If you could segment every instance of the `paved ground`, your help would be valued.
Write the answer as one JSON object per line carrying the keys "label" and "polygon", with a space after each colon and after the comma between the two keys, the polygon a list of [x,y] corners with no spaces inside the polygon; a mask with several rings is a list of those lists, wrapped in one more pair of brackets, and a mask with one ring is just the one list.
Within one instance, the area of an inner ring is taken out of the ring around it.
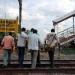
{"label": "paved ground", "polygon": [[[65,55],[59,54],[58,50],[56,50],[55,53],[54,59],[64,59],[68,60],[69,59],[74,60],[75,59],[75,55]],[[47,59],[45,60],[49,59],[48,56],[48,52],[40,52],[40,59],[45,59],[43,60]],[[12,54],[11,59],[17,59],[18,57],[18,56],[16,51],[15,50]],[[25,59],[31,59],[31,55],[30,52],[26,52],[25,57]],[[4,50],[0,49],[0,61],[2,59],[3,51]]]}

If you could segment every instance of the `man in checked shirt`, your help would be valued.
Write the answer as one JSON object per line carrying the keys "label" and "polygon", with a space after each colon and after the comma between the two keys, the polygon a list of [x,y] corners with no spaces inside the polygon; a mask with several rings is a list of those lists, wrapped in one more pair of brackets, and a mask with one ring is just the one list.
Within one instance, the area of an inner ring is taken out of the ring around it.
{"label": "man in checked shirt", "polygon": [[54,64],[53,65],[54,57],[54,53],[56,44],[56,42],[58,46],[59,44],[59,40],[56,35],[55,33],[55,29],[51,29],[51,33],[48,33],[45,40],[45,44],[46,44],[48,48],[47,49],[49,56],[50,63],[50,67],[53,68]]}

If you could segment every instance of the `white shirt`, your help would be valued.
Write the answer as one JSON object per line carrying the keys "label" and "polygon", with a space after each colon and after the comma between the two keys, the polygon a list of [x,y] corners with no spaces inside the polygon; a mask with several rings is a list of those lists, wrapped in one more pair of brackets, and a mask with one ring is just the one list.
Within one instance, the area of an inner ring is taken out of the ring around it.
{"label": "white shirt", "polygon": [[35,50],[39,50],[39,45],[38,40],[39,42],[39,36],[37,34],[33,33],[31,34],[29,34],[28,37],[28,49]]}
{"label": "white shirt", "polygon": [[23,32],[20,33],[22,34],[18,34],[17,37],[18,41],[17,39],[17,46],[20,47],[24,47],[25,45],[25,39],[27,38],[27,34]]}

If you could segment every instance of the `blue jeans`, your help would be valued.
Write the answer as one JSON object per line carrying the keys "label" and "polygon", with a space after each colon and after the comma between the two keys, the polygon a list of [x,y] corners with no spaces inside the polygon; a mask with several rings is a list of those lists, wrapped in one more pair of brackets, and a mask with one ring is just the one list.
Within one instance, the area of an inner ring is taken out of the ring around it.
{"label": "blue jeans", "polygon": [[24,56],[25,51],[25,47],[18,47],[18,61],[20,66],[24,65],[23,64]]}
{"label": "blue jeans", "polygon": [[11,49],[4,49],[3,60],[3,65],[8,66],[6,65],[10,64],[11,54]]}

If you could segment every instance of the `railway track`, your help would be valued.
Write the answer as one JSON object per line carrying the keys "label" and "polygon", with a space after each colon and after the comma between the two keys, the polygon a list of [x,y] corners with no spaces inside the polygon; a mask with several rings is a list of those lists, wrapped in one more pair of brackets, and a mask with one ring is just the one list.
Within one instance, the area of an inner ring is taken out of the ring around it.
{"label": "railway track", "polygon": [[[75,60],[54,60],[54,67],[60,67],[58,68],[67,67],[75,67]],[[40,67],[45,68],[49,67],[50,63],[49,60],[41,60],[40,63],[37,63],[37,67],[38,67],[42,68]],[[7,67],[15,67],[13,68],[18,67],[18,61],[16,60],[12,60],[10,65]],[[24,60],[24,62],[23,66],[27,68],[30,68],[31,64],[31,60]],[[0,65],[1,63],[0,67],[2,64],[2,60],[0,60]]]}
{"label": "railway track", "polygon": [[51,69],[45,68],[46,69],[42,68],[30,69],[31,68],[8,68],[4,69],[0,69],[0,75],[75,75],[75,68],[54,68],[52,69],[50,68]]}
{"label": "railway track", "polygon": [[[30,67],[31,65],[30,60],[25,60],[24,63],[23,67],[24,66],[23,68],[19,68],[18,65],[17,60],[12,60],[11,62],[11,66],[10,64],[7,68],[1,68],[1,64],[0,67],[0,75],[75,75],[75,60],[54,60],[54,65],[55,63],[54,68],[50,68],[49,65],[49,60],[41,60],[41,63],[36,65],[38,66],[34,69],[31,69]],[[1,60],[0,60],[1,63],[3,61]]]}

